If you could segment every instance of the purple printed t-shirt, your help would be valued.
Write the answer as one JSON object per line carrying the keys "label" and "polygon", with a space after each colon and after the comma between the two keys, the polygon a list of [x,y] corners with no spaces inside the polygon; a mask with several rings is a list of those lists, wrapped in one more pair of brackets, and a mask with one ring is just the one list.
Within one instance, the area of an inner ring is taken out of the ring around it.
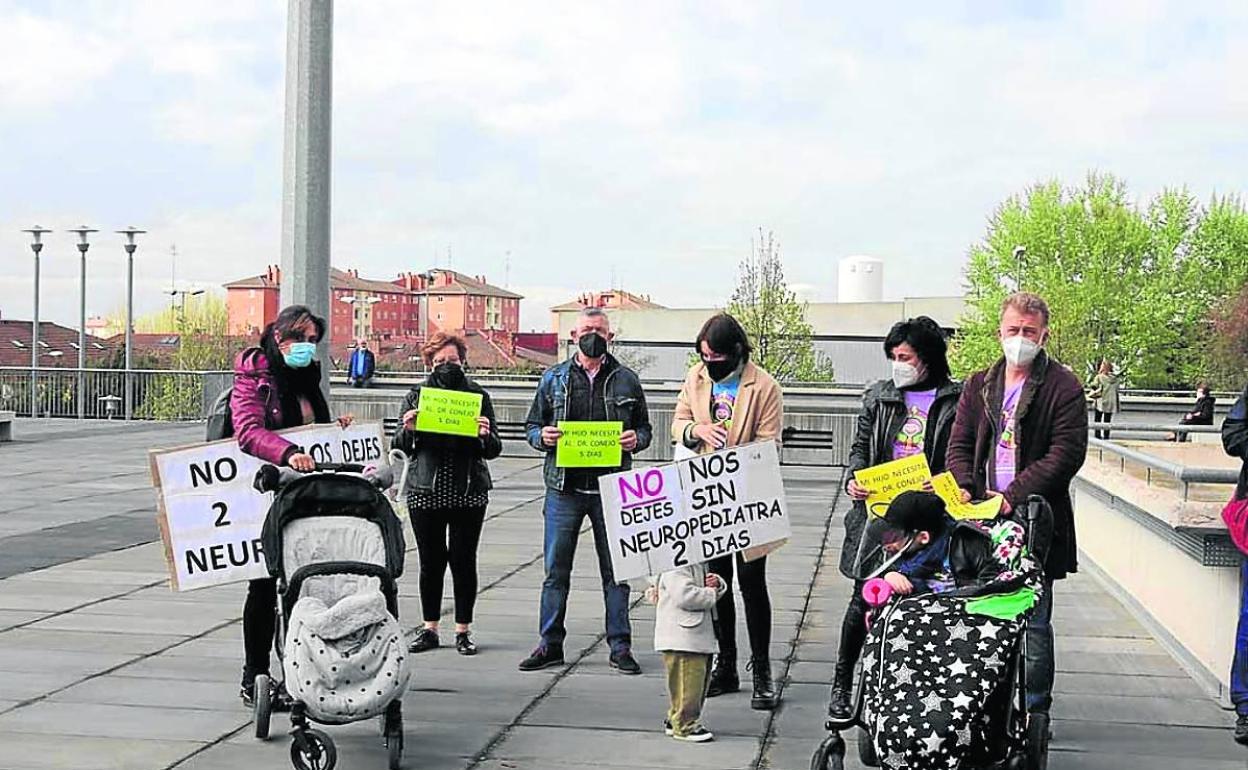
{"label": "purple printed t-shirt", "polygon": [[922,391],[904,392],[906,418],[898,434],[894,439],[892,456],[894,460],[912,456],[921,453],[924,449],[924,442],[929,413],[936,396],[936,389]]}
{"label": "purple printed t-shirt", "polygon": [[1015,415],[1020,395],[1026,381],[1025,379],[1015,385],[1007,388],[1003,397],[1001,420],[1001,432],[998,437],[995,456],[995,491],[1004,492],[1016,475],[1016,424]]}

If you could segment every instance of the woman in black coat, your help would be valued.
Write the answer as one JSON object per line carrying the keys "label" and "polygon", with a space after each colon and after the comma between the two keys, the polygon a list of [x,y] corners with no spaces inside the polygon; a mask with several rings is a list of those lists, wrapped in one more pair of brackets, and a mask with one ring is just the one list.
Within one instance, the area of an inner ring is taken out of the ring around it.
{"label": "woman in black coat", "polygon": [[865,393],[846,473],[846,492],[854,501],[845,521],[846,534],[841,555],[841,572],[856,582],[844,617],[828,713],[837,718],[849,717],[853,671],[866,638],[865,603],[861,595],[861,581],[856,569],[860,539],[867,520],[865,501],[869,492],[854,480],[855,471],[923,452],[933,475],[943,472],[949,438],[962,386],[951,379],[944,333],[937,323],[924,315],[895,324],[884,341],[884,352],[892,365],[893,377],[876,382]]}
{"label": "woman in black coat", "polygon": [[[424,623],[410,647],[410,652],[422,652],[440,647],[439,628],[444,577],[448,564],[452,574],[455,602],[455,648],[461,655],[474,655],[478,649],[469,635],[477,591],[477,552],[492,482],[486,461],[499,457],[502,447],[489,394],[464,374],[466,348],[462,338],[438,332],[423,349],[425,361],[433,370],[424,383],[414,386],[406,397],[401,428],[395,435],[392,446],[408,454],[407,501],[419,554],[419,585]],[[482,406],[475,438],[415,430],[422,386],[481,394]]]}

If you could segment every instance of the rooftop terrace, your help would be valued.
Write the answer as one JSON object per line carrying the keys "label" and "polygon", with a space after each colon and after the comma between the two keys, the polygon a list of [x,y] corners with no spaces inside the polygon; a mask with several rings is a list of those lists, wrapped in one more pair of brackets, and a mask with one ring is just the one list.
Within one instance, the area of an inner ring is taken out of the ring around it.
{"label": "rooftop terrace", "polygon": [[[239,617],[245,589],[239,584],[176,595],[167,589],[146,458],[147,449],[187,444],[202,437],[202,425],[18,420],[15,443],[0,445],[0,768],[34,768],[289,768],[281,719],[268,743],[255,742],[237,695],[241,650]],[[718,739],[710,745],[679,745],[661,735],[665,695],[661,660],[651,649],[653,608],[641,603],[633,608],[634,638],[643,677],[622,677],[608,670],[591,537],[582,537],[569,608],[568,667],[521,674],[515,666],[536,642],[536,611],[541,576],[541,473],[531,458],[505,458],[493,464],[497,483],[480,551],[481,588],[475,627],[482,653],[467,659],[445,648],[418,656],[413,687],[405,697],[407,767],[569,770],[573,768],[805,768],[819,739],[841,619],[850,585],[836,570],[843,512],[839,469],[788,467],[784,475],[795,528],[792,542],[774,554],[768,566],[774,608],[773,665],[784,686],[782,707],[772,714],[750,711],[748,692],[710,700],[705,717]],[[1058,584],[1054,620],[1058,637],[1055,719],[1050,768],[1243,769],[1248,754],[1229,739],[1232,718],[1104,587],[1085,572]],[[339,745],[340,767],[385,767],[385,754],[374,723],[330,729]],[[401,611],[408,620],[418,617],[415,553],[402,580]]]}

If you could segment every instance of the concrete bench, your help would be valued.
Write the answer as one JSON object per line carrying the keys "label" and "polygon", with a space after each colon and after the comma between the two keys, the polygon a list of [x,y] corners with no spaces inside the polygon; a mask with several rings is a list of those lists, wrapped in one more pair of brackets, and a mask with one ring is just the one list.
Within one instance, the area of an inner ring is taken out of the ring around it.
{"label": "concrete bench", "polygon": [[0,411],[0,442],[7,442],[12,441],[12,428],[15,417],[15,412],[11,411]]}

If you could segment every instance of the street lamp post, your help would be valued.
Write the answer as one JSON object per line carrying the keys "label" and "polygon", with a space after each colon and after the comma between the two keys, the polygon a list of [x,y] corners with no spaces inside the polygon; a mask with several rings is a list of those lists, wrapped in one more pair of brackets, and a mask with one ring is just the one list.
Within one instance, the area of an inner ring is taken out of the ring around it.
{"label": "street lamp post", "polygon": [[80,420],[85,418],[85,380],[86,358],[86,303],[85,298],[86,276],[86,256],[89,249],[88,235],[99,231],[85,226],[69,230],[79,236],[77,247],[80,252],[80,320],[78,352],[77,397],[77,416]]}
{"label": "street lamp post", "polygon": [[1013,254],[1016,264],[1016,277],[1017,291],[1023,291],[1023,280],[1024,260],[1026,252],[1026,246],[1018,245],[1013,250]]}
{"label": "street lamp post", "polygon": [[187,296],[198,296],[205,293],[205,289],[196,289],[194,290],[172,290],[168,292],[172,298],[175,297],[180,298],[178,305],[179,310],[178,313],[179,335],[184,334],[186,329],[186,321],[185,317],[186,303]]}
{"label": "street lamp post", "polygon": [[34,254],[34,298],[31,343],[30,411],[32,419],[38,416],[37,404],[38,398],[37,394],[39,342],[39,309],[40,253],[43,248],[41,236],[52,231],[35,224],[34,228],[22,231],[30,234],[32,238],[31,248]]}
{"label": "street lamp post", "polygon": [[131,226],[117,232],[126,236],[127,241],[124,247],[127,254],[127,268],[125,348],[124,399],[124,416],[127,421],[132,420],[133,396],[132,355],[133,313],[133,259],[137,246],[135,242],[135,236],[146,232]]}

